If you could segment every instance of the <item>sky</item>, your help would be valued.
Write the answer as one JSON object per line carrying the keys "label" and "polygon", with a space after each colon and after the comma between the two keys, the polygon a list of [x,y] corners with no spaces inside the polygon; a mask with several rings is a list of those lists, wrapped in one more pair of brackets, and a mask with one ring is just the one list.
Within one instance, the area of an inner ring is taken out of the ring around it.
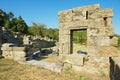
{"label": "sky", "polygon": [[120,34],[120,1],[118,0],[0,0],[0,9],[1,9],[8,13],[9,11],[10,13],[10,11],[14,13],[15,17],[22,16],[22,17],[25,21],[27,24],[27,25],[31,26],[32,24],[32,22],[43,23],[41,24],[46,24],[47,27],[58,28],[59,26],[58,16],[58,12],[62,10],[72,9],[72,8],[84,6],[89,5],[96,4],[100,4],[100,6],[102,9],[105,8],[112,8],[114,13],[113,20],[114,30],[116,34]]}

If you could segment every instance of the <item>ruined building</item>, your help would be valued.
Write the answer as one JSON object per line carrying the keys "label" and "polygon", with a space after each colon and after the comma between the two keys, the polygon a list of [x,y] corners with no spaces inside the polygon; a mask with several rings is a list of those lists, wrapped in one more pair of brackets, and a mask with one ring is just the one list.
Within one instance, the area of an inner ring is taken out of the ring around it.
{"label": "ruined building", "polygon": [[[107,77],[108,75],[108,80],[110,79],[113,80],[120,80],[119,74],[120,72],[119,68],[120,64],[119,62],[120,58],[118,54],[118,50],[116,47],[118,43],[118,39],[115,37],[114,36],[114,30],[112,22],[113,12],[113,11],[111,8],[101,9],[99,4],[95,4],[93,5],[85,6],[71,9],[67,10],[61,11],[58,13],[59,17],[59,26],[60,24],[59,31],[59,53],[64,63],[64,67],[70,67],[75,70],[77,71],[90,73],[95,74],[101,74],[102,71]],[[87,32],[87,46],[88,54],[86,55],[81,54],[73,53],[73,45],[72,43],[73,31],[77,31],[75,30],[86,30]]]}
{"label": "ruined building", "polygon": [[94,4],[96,5],[85,6],[71,9],[67,10],[66,10],[59,12],[59,25],[60,23],[59,32],[59,40],[60,54],[71,54],[73,53],[73,49],[72,40],[73,31],[78,30],[87,30],[87,42],[88,54],[91,56],[117,56],[118,51],[116,47],[118,43],[118,39],[115,37],[114,36],[114,30],[112,22],[113,12],[111,8],[101,9],[99,4]]}

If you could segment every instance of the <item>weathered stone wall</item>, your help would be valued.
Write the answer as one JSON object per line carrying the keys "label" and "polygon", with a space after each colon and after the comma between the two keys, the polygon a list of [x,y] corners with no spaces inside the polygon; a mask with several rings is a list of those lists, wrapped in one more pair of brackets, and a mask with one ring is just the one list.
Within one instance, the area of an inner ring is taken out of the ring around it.
{"label": "weathered stone wall", "polygon": [[113,26],[112,21],[113,12],[111,8],[104,9],[100,9],[100,5],[98,4],[94,4],[96,5],[92,5],[80,7],[67,10],[59,12],[58,14],[59,16],[59,26],[60,24],[59,31],[59,42],[60,54],[71,54],[71,33],[72,30],[85,29],[87,30],[87,38],[88,54],[91,56],[117,56],[118,51],[116,47],[114,46],[117,46],[117,39],[118,38],[114,37],[114,30]]}
{"label": "weathered stone wall", "polygon": [[11,46],[4,44],[3,45],[1,48],[2,52],[2,56],[5,58],[12,59],[18,61],[25,61],[25,58],[27,54],[25,50],[25,47],[17,47]]}
{"label": "weathered stone wall", "polygon": [[110,67],[109,57],[95,57],[91,56],[93,57],[88,57],[87,55],[81,54],[71,54],[69,55],[62,55],[62,58],[61,56],[63,63],[64,61],[64,65],[63,70],[68,69],[66,68],[71,68],[73,70],[77,72],[80,72],[92,74],[100,76],[104,76],[103,75],[109,79]]}
{"label": "weathered stone wall", "polygon": [[[114,37],[114,28],[112,22],[112,20],[113,12],[111,8],[104,9],[100,9],[100,5],[98,4],[94,4],[96,5],[92,5],[80,7],[62,11],[58,13],[59,17],[59,26],[60,24],[59,31],[59,52],[62,62],[64,62],[64,68],[70,67],[74,70],[77,71],[84,72],[101,75],[104,75],[108,77],[108,79],[115,80],[119,80],[119,74],[117,73],[120,73],[119,67],[120,67],[118,58],[119,60],[118,49],[115,47],[118,45],[118,41],[117,37]],[[87,43],[88,55],[78,54],[72,54],[72,32],[75,30],[83,30],[83,29],[87,30]],[[116,57],[117,55],[117,59]]]}
{"label": "weathered stone wall", "polygon": [[22,39],[23,37],[21,33],[17,32],[12,32],[11,30],[5,29],[3,26],[0,30],[0,38],[2,39],[3,43],[13,43],[19,45],[23,44]]}

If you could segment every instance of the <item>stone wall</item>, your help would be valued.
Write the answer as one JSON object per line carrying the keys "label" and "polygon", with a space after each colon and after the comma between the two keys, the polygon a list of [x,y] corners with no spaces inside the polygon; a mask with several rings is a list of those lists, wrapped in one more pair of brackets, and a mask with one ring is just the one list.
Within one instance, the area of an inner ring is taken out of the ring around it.
{"label": "stone wall", "polygon": [[25,58],[27,54],[26,51],[25,47],[16,47],[12,45],[10,45],[6,43],[4,44],[3,44],[1,48],[2,52],[2,56],[5,58],[10,59],[12,59],[16,61],[25,61]]}
{"label": "stone wall", "polygon": [[[59,31],[59,54],[61,58],[62,62],[64,62],[64,68],[70,67],[74,70],[76,71],[85,72],[93,74],[96,74],[109,77],[108,78],[108,79],[115,80],[119,80],[119,78],[120,68],[119,70],[120,65],[118,61],[119,61],[118,49],[115,47],[118,45],[118,41],[117,37],[114,37],[114,28],[112,22],[112,20],[113,12],[111,8],[101,9],[99,4],[95,4],[93,5],[85,6],[71,9],[67,10],[61,11],[58,13],[59,17],[59,26],[60,24]],[[81,54],[73,54],[72,49],[73,48],[72,43],[72,32],[76,30],[87,30],[87,47],[88,53],[87,55]]]}
{"label": "stone wall", "polygon": [[77,72],[81,72],[85,73],[92,74],[100,76],[104,76],[108,78],[109,80],[110,66],[109,57],[88,57],[87,55],[81,54],[72,54],[68,55],[62,55],[61,57],[64,64],[63,70],[67,70],[65,69],[70,68],[73,70]]}
{"label": "stone wall", "polygon": [[113,26],[112,21],[113,12],[111,8],[101,9],[99,4],[95,4],[93,5],[85,6],[71,9],[67,10],[61,11],[58,13],[59,17],[59,26],[60,24],[59,31],[59,42],[60,54],[71,54],[72,52],[72,45],[71,41],[72,31],[76,30],[80,30],[85,29],[87,30],[87,38],[88,54],[91,56],[117,56],[118,51],[116,47],[117,45],[117,40],[119,40],[115,37],[114,36],[114,30]]}
{"label": "stone wall", "polygon": [[[23,37],[21,33],[17,32],[12,32],[11,30],[7,29],[6,30],[3,26],[0,30],[0,38],[1,38],[3,43],[13,43],[19,45],[23,44],[22,39]],[[0,27],[1,27],[1,26],[0,25]]]}
{"label": "stone wall", "polygon": [[55,41],[50,41],[42,39],[40,36],[34,36],[28,35],[24,35],[23,40],[23,44],[26,45],[33,45],[34,47],[43,48],[55,46]]}

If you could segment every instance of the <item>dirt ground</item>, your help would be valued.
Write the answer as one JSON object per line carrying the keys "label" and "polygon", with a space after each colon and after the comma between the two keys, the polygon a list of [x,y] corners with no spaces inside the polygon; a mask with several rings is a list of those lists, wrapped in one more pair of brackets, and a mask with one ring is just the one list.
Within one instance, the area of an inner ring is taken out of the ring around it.
{"label": "dirt ground", "polygon": [[82,73],[76,73],[70,70],[71,69],[66,69],[66,70],[60,73],[56,73],[42,68],[34,66],[28,65],[23,65],[19,64],[16,62],[12,60],[6,59],[0,59],[0,80],[109,80],[104,76],[99,76],[98,78],[98,76]]}
{"label": "dirt ground", "polygon": [[[0,59],[0,80],[109,80],[104,74],[100,76],[98,76],[90,74],[84,73],[85,72],[77,73],[76,72],[69,70],[71,69],[66,69],[66,70],[60,73],[56,73],[46,69],[42,69],[44,68],[28,65],[26,65],[20,64],[15,61],[7,59]],[[38,60],[42,61],[53,62],[58,62],[60,60],[59,57],[55,56],[44,56]],[[75,52],[80,49],[80,50],[82,49],[83,51],[87,51],[86,47],[85,45],[79,46],[78,44],[74,44],[74,52]]]}
{"label": "dirt ground", "polygon": [[12,60],[6,59],[0,59],[0,80],[91,80],[91,79],[87,77],[80,74],[75,73],[68,70],[64,71],[66,72],[58,73],[52,72],[48,70],[42,68],[29,65],[23,65],[19,64],[16,62]]}

